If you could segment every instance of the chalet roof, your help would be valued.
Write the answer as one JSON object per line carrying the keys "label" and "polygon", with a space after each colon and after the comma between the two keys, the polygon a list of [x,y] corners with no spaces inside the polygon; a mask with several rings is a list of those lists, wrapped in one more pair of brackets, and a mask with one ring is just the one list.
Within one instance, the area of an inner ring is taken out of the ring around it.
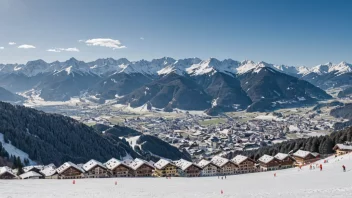
{"label": "chalet roof", "polygon": [[228,160],[228,159],[218,156],[214,156],[211,160],[212,163],[219,167],[222,167],[223,166],[231,160]]}
{"label": "chalet roof", "polygon": [[158,162],[154,163],[154,167],[158,169],[162,169],[169,164],[175,165],[170,161],[165,159],[160,159]]}
{"label": "chalet roof", "polygon": [[111,159],[105,163],[104,164],[109,170],[113,170],[114,169],[120,165],[122,164],[123,165],[128,166],[125,162],[118,160],[114,158]]}
{"label": "chalet roof", "polygon": [[42,175],[34,171],[31,171],[24,173],[18,176],[22,179],[25,179],[33,177],[41,177]]}
{"label": "chalet roof", "polygon": [[207,166],[213,162],[203,159],[199,162],[198,163],[197,165],[200,167],[203,168]]}
{"label": "chalet roof", "polygon": [[337,143],[335,147],[337,147],[342,150],[352,150],[352,145],[338,144]]}
{"label": "chalet roof", "polygon": [[[181,160],[174,161],[174,164],[182,170],[185,170],[191,166],[192,165],[196,165],[194,164],[193,163],[183,159],[179,159]],[[196,166],[198,167],[197,164]]]}
{"label": "chalet roof", "polygon": [[24,172],[28,172],[34,169],[35,168],[39,170],[39,171],[42,170],[43,170],[44,166],[42,165],[38,165],[34,166],[27,166],[22,168],[22,169]]}
{"label": "chalet roof", "polygon": [[72,167],[82,172],[83,174],[84,170],[83,170],[77,165],[71,162],[65,162],[65,163],[60,166],[60,167],[56,169],[59,174],[62,173],[71,167]]}
{"label": "chalet roof", "polygon": [[129,165],[129,167],[133,169],[134,170],[136,170],[140,167],[145,164],[146,165],[151,167],[154,168],[153,165],[146,161],[139,158],[136,158],[136,159],[132,161]]}
{"label": "chalet roof", "polygon": [[274,160],[274,157],[268,155],[264,155],[257,160],[259,161],[266,164],[267,163],[272,162],[270,161]]}
{"label": "chalet roof", "polygon": [[50,164],[46,166],[45,166],[43,170],[42,170],[39,172],[45,176],[51,176],[57,173],[57,172],[56,168],[54,164]]}
{"label": "chalet roof", "polygon": [[279,153],[274,156],[274,157],[279,160],[283,160],[287,158],[289,155],[284,153]]}
{"label": "chalet roof", "polygon": [[293,154],[293,156],[300,157],[300,158],[304,158],[311,154],[311,152],[302,150],[299,150]]}
{"label": "chalet roof", "polygon": [[242,155],[238,155],[234,157],[231,161],[234,163],[238,165],[242,163],[243,162],[249,158],[247,157]]}
{"label": "chalet roof", "polygon": [[106,169],[107,167],[100,162],[93,159],[91,159],[91,160],[87,162],[87,163],[83,165],[83,169],[86,171],[89,171],[96,166],[100,166],[102,168]]}
{"label": "chalet roof", "polygon": [[0,175],[3,175],[4,173],[8,173],[14,176],[15,178],[16,176],[16,174],[14,174],[13,170],[10,168],[6,166],[2,167],[0,167]]}

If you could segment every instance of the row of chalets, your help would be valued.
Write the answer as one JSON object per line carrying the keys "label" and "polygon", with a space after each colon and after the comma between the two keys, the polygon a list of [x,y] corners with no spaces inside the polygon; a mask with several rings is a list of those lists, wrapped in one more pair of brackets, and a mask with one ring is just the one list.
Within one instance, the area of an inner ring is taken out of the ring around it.
{"label": "row of chalets", "polygon": [[[311,163],[320,159],[319,153],[314,153],[307,151],[299,150],[291,155],[282,153],[279,153],[274,156],[264,155],[256,161],[240,154],[230,160],[219,156],[215,156],[210,160],[203,159],[197,163],[193,163],[183,159],[175,161],[161,159],[156,163],[137,158],[133,160],[127,160],[121,161],[117,159],[113,158],[105,163],[99,162],[93,159],[84,164],[75,164],[71,162],[66,162],[57,168],[54,164],[46,165],[28,166],[23,168],[23,174],[17,176],[16,171],[8,167],[0,167],[0,179],[38,179],[42,178],[49,179],[68,179],[91,178],[124,177],[188,177],[211,176],[216,176],[240,174],[275,170],[291,168],[297,165],[302,165]],[[340,144],[341,149],[336,144],[335,149],[339,155],[352,151],[352,146],[347,147]]]}

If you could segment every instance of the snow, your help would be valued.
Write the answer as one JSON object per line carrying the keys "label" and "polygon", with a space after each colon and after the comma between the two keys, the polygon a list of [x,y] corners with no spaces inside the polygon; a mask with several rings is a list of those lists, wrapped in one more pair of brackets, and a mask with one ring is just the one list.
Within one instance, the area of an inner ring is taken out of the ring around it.
{"label": "snow", "polygon": [[231,161],[236,164],[238,165],[242,163],[244,161],[248,159],[248,157],[242,155],[238,155],[231,160]]}
{"label": "snow", "polygon": [[345,150],[351,150],[352,152],[352,145],[339,144],[335,145],[340,149]]}
{"label": "snow", "polygon": [[43,175],[48,177],[54,175],[56,172],[57,174],[56,167],[54,164],[50,164],[46,166],[45,166],[43,170],[40,171],[41,175],[42,173]]}
{"label": "snow", "polygon": [[22,179],[26,179],[34,177],[38,177],[38,178],[42,176],[42,175],[33,171],[29,171],[29,172],[24,173],[18,176]]}
{"label": "snow", "polygon": [[96,166],[99,166],[103,168],[106,168],[106,166],[102,164],[103,163],[97,161],[93,159],[87,162],[87,163],[83,165],[83,169],[86,171],[89,171]]}
{"label": "snow", "polygon": [[219,156],[214,156],[211,160],[212,163],[219,167],[222,167],[227,164],[230,160],[227,159]]}
{"label": "snow", "polygon": [[137,140],[138,140],[140,136],[133,136],[135,137],[125,138],[128,143],[129,143],[133,150],[135,147],[135,146],[139,146],[140,150],[142,150],[141,145],[137,144]]}
{"label": "snow", "polygon": [[57,171],[59,174],[64,172],[66,170],[70,168],[71,167],[76,168],[74,169],[80,170],[83,174],[84,170],[83,170],[77,165],[71,162],[66,162],[58,168],[57,167]]}
{"label": "snow", "polygon": [[154,167],[160,170],[161,169],[162,169],[169,164],[173,163],[172,162],[168,160],[164,159],[160,159],[159,161],[154,164]]}
{"label": "snow", "polygon": [[1,132],[0,135],[0,143],[1,141],[3,148],[10,154],[8,155],[13,155],[19,157],[20,157],[21,161],[24,162],[24,159],[28,159],[29,160],[29,164],[33,165],[37,164],[34,161],[29,158],[28,154],[12,145],[11,142],[7,143],[6,144],[4,140],[4,136]]}
{"label": "snow", "polygon": [[312,153],[308,151],[299,150],[297,151],[292,155],[299,157],[304,158],[310,154]]}
{"label": "snow", "polygon": [[197,165],[202,168],[203,168],[209,165],[211,162],[207,160],[203,159],[200,161],[199,161]]}
{"label": "snow", "polygon": [[[164,178],[117,178],[95,179],[79,179],[74,186],[71,180],[0,180],[0,185],[1,197],[22,198],[49,198],[53,197],[60,198],[74,197],[79,198],[109,198],[113,197],[136,198],[191,198],[212,198],[223,197],[230,198],[234,197],[257,198],[295,198],[299,197],[314,198],[344,198],[351,197],[352,191],[350,180],[352,173],[351,169],[352,165],[351,155],[345,155],[335,158],[333,157],[329,158],[329,163],[318,162],[323,164],[323,172],[318,169],[310,170],[309,166],[303,166],[301,170],[294,168],[277,171],[275,171],[277,177],[273,177],[274,171],[229,176],[222,180],[217,177],[183,178],[174,178],[167,180]],[[346,165],[347,171],[343,172],[341,166]],[[36,186],[40,186],[40,188],[33,188]]]}
{"label": "snow", "polygon": [[292,132],[298,132],[302,130],[296,126],[292,125],[289,126],[289,131]]}
{"label": "snow", "polygon": [[109,170],[113,170],[114,169],[120,165],[122,164],[127,166],[128,165],[123,162],[114,158],[111,159],[105,163],[104,164]]}
{"label": "snow", "polygon": [[154,168],[152,164],[146,161],[139,158],[137,158],[134,160],[129,164],[128,164],[130,168],[133,168],[131,169],[136,170],[140,167],[145,164],[146,165],[150,166],[150,167]]}
{"label": "snow", "polygon": [[[11,174],[15,176],[16,178],[16,175],[11,168],[10,168],[6,166],[2,167],[0,167],[0,175],[4,174],[6,172]],[[1,189],[0,191],[1,193]]]}
{"label": "snow", "polygon": [[185,170],[193,164],[193,163],[183,159],[179,159],[181,160],[174,161],[174,163],[176,166],[182,170]]}
{"label": "snow", "polygon": [[267,163],[268,163],[274,159],[274,157],[268,155],[264,155],[257,160],[266,164]]}
{"label": "snow", "polygon": [[269,115],[260,115],[256,117],[255,118],[255,119],[262,120],[268,120],[272,121],[270,120],[281,121],[285,121],[285,119],[279,118],[277,116]]}
{"label": "snow", "polygon": [[283,153],[279,153],[274,156],[274,157],[279,160],[283,160],[290,155]]}

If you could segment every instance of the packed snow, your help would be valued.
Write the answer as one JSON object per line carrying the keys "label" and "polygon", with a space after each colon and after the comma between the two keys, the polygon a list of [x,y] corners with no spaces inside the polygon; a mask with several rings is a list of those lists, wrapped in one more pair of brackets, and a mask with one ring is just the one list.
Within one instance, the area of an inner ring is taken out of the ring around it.
{"label": "packed snow", "polygon": [[[335,158],[334,156],[329,158],[326,164],[322,160],[316,163],[323,165],[323,172],[317,168],[310,171],[309,166],[304,166],[301,171],[297,168],[275,171],[228,176],[222,179],[217,177],[179,178],[119,178],[97,179],[79,179],[73,185],[71,180],[0,180],[0,187],[1,197],[22,198],[52,198],[50,197],[63,198],[71,197],[80,198],[108,198],[115,197],[134,198],[138,197],[155,198],[205,198],[224,197],[269,198],[279,198],[283,197],[288,198],[306,197],[315,198],[346,198],[352,196],[352,188],[350,180],[352,173],[351,169],[352,165],[351,154]],[[346,172],[342,172],[342,165],[346,165]]]}
{"label": "packed snow", "polygon": [[6,144],[4,140],[4,136],[1,132],[0,134],[0,142],[1,142],[4,149],[11,155],[15,156],[20,157],[20,158],[23,163],[25,159],[28,159],[30,164],[33,165],[37,164],[29,158],[28,154],[12,145],[11,142],[7,143]]}

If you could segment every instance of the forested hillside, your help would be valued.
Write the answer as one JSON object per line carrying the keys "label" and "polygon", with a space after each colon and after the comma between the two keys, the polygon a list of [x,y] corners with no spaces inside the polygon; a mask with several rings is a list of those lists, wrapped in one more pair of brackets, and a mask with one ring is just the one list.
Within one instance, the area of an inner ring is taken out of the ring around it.
{"label": "forested hillside", "polygon": [[124,157],[127,153],[134,157],[139,156],[129,146],[127,143],[118,139],[113,142],[107,138],[103,137],[94,129],[71,118],[56,114],[49,114],[33,109],[20,106],[13,106],[7,103],[0,102],[0,133],[4,134],[5,141],[10,141],[13,145],[27,153],[32,160],[45,164],[52,163],[58,165],[66,161],[72,161],[76,163],[84,163],[93,158],[103,162],[113,157],[119,158]]}

